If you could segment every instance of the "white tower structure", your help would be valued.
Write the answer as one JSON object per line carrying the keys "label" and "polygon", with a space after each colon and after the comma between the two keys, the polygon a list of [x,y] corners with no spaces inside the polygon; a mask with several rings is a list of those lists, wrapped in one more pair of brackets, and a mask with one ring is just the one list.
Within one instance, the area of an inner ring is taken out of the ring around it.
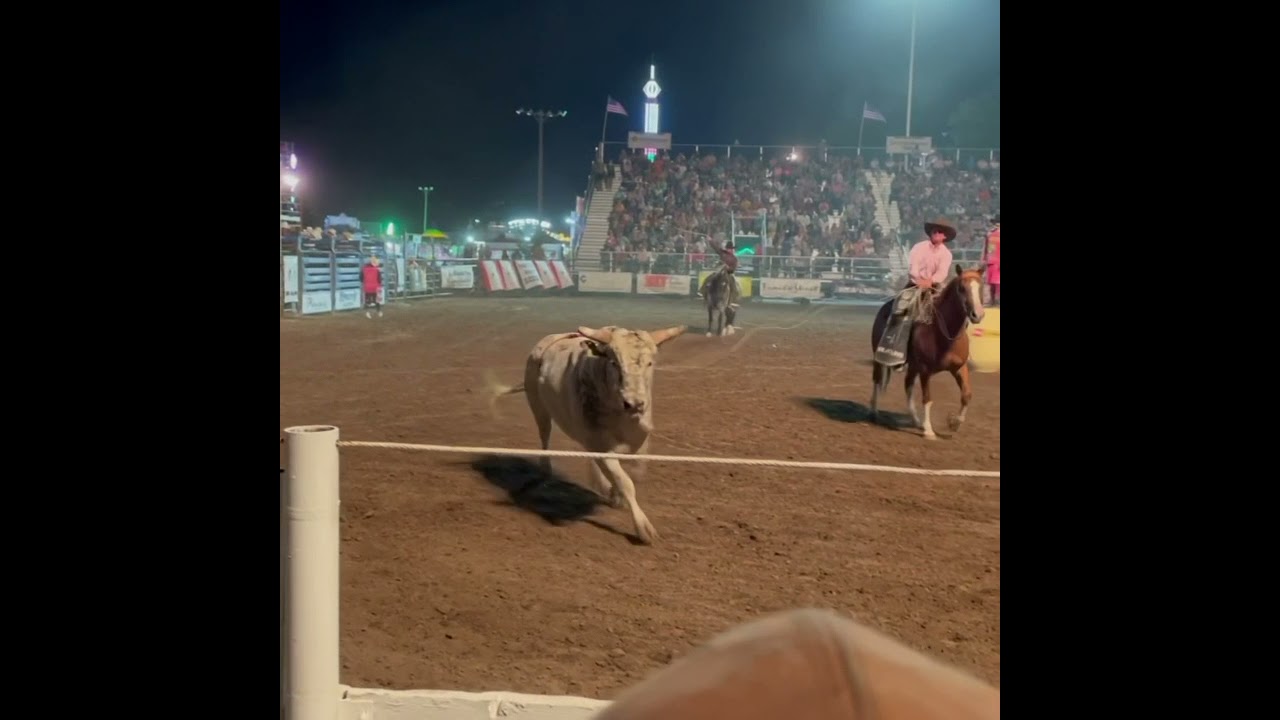
{"label": "white tower structure", "polygon": [[[655,79],[656,67],[652,63],[650,69],[650,76],[648,80],[643,86],[642,90],[646,98],[644,116],[644,133],[659,133],[659,105],[657,98],[661,92],[661,88]],[[645,152],[651,161],[656,158],[656,149],[646,147]]]}

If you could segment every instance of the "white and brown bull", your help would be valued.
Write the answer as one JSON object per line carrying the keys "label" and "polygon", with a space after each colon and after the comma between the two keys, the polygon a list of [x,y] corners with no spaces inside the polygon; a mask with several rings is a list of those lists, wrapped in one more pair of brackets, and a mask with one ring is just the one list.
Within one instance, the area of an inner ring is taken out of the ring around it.
{"label": "white and brown bull", "polygon": [[[685,325],[649,332],[609,326],[601,328],[579,327],[577,332],[548,335],[536,344],[527,358],[524,383],[511,388],[496,388],[495,397],[523,392],[537,424],[542,448],[549,449],[552,422],[589,452],[606,452],[642,455],[647,452],[653,425],[653,393],[654,365],[660,346],[687,331]],[[652,543],[659,535],[637,502],[634,482],[617,459],[592,459],[588,467],[596,491],[609,498],[615,507],[630,509],[637,535],[644,543]],[[545,457],[540,461],[544,472],[550,472],[550,459]]]}

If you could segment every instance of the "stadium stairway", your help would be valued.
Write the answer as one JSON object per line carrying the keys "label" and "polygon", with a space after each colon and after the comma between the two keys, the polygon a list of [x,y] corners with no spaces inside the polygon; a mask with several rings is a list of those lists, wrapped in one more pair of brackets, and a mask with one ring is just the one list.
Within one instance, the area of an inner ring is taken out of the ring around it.
{"label": "stadium stairway", "polygon": [[605,246],[608,237],[609,219],[617,187],[620,182],[621,169],[617,168],[617,177],[614,188],[594,191],[586,210],[586,222],[576,259],[576,270],[597,271],[601,269],[601,253]]}

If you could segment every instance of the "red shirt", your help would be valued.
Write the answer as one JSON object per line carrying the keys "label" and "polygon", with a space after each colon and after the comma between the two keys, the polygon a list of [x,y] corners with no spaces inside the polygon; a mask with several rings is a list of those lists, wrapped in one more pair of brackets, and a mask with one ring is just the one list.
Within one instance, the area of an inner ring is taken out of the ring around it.
{"label": "red shirt", "polygon": [[375,293],[382,287],[381,268],[371,264],[367,264],[362,267],[362,281],[364,293]]}
{"label": "red shirt", "polygon": [[737,257],[732,250],[725,248],[717,248],[716,251],[723,263],[728,267],[731,272],[735,272],[738,266],[738,262]]}

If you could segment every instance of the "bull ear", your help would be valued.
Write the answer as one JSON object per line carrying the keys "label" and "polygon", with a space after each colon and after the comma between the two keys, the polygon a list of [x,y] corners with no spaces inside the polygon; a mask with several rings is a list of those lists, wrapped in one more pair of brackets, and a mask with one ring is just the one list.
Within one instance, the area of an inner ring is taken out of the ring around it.
{"label": "bull ear", "polygon": [[576,329],[578,333],[595,341],[603,344],[607,344],[611,341],[612,333],[610,328],[606,328],[596,329],[585,326],[581,326]]}
{"label": "bull ear", "polygon": [[682,325],[653,331],[649,333],[651,338],[657,346],[661,346],[662,344],[683,334],[687,331],[687,325]]}

